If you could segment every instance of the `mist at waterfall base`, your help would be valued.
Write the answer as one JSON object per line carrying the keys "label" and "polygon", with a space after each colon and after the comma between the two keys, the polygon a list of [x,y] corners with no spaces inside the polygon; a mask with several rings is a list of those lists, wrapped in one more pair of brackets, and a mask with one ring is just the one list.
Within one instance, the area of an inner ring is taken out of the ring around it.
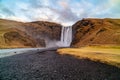
{"label": "mist at waterfall base", "polygon": [[61,37],[59,41],[53,40],[46,40],[46,47],[69,47],[72,41],[72,26],[62,26],[61,33]]}
{"label": "mist at waterfall base", "polygon": [[0,58],[8,56],[10,56],[23,53],[27,52],[31,50],[34,51],[39,51],[37,50],[42,51],[44,50],[45,52],[48,48],[48,50],[51,49],[53,50],[60,47],[69,47],[72,41],[72,27],[71,26],[65,27],[63,26],[61,30],[61,34],[60,39],[59,41],[55,40],[51,40],[47,38],[46,37],[45,44],[46,42],[46,47],[40,48],[25,48],[11,49],[4,49],[0,50]]}

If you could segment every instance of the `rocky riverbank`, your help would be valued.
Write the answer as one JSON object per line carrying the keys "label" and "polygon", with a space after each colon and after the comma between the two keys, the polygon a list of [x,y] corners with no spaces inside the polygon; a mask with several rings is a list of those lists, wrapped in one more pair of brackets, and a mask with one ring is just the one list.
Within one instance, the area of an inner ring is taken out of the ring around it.
{"label": "rocky riverbank", "polygon": [[29,51],[22,54],[19,54],[11,56],[0,58],[0,80],[120,80],[120,69],[116,67],[112,66],[97,62],[95,62],[85,59],[78,59],[70,55],[61,55],[56,52],[56,50],[52,50],[42,51],[37,50],[35,51]]}

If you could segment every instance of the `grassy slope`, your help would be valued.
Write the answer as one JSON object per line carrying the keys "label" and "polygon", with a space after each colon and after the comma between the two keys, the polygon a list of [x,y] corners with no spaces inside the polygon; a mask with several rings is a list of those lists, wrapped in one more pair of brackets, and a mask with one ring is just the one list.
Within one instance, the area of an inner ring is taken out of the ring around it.
{"label": "grassy slope", "polygon": [[[28,23],[19,22],[10,20],[0,19],[0,48],[17,48],[32,47],[44,47],[46,46],[45,41],[46,40],[48,40],[48,38],[52,40],[58,40],[60,39],[61,29],[61,25],[56,23],[43,21],[28,22]],[[6,38],[5,36],[6,32],[7,33],[6,37],[7,36]]]}
{"label": "grassy slope", "polygon": [[[32,40],[28,39],[29,37],[27,35],[24,34],[25,33],[18,30],[17,29],[11,28],[11,29],[5,29],[5,30],[2,30],[0,31],[0,48],[26,48],[26,47],[30,47],[34,45],[32,44]],[[12,32],[16,32],[17,34],[16,37],[13,37],[13,35]],[[7,33],[8,40],[7,38],[5,38],[5,35]],[[7,42],[6,42],[7,39]],[[10,34],[8,35],[8,34]],[[9,36],[10,35],[10,36]]]}
{"label": "grassy slope", "polygon": [[[87,45],[97,45],[93,47],[94,46],[79,48],[73,48],[61,49],[57,51],[61,53],[59,54],[69,54],[74,55],[80,58],[88,58],[94,61],[98,61],[112,65],[114,65],[120,67],[120,19],[111,19],[108,18],[104,19],[86,19],[83,21],[78,21],[74,26],[73,24],[73,29],[76,28],[76,32],[75,37],[73,40],[73,42],[72,46],[77,47],[79,47]],[[90,22],[87,24],[85,24],[85,22]]]}
{"label": "grassy slope", "polygon": [[8,45],[5,43],[4,34],[10,31],[11,30],[5,29],[7,27],[1,26],[0,27],[0,48],[8,48]]}
{"label": "grassy slope", "polygon": [[77,48],[66,48],[60,49],[57,51],[61,54],[68,54],[73,55],[79,58],[87,58],[94,61],[98,61],[104,63],[105,63],[119,67],[120,67],[120,46],[116,46],[108,47],[109,46],[105,47],[101,46],[102,47],[96,46],[92,47],[91,45],[91,47],[87,47]]}
{"label": "grassy slope", "polygon": [[105,18],[107,19],[87,19],[79,21],[75,24],[73,26],[73,30],[76,31],[75,36],[73,39],[72,46],[77,47],[83,46],[86,45],[96,45],[94,44],[99,45],[107,45],[105,44],[110,45],[108,44],[113,45],[111,44],[117,45],[119,44],[120,46],[120,19],[111,19]]}
{"label": "grassy slope", "polygon": [[[22,25],[23,27],[23,23],[9,20],[0,19],[0,48],[19,48],[24,47],[22,48],[27,47],[31,47],[31,45],[29,46],[24,45],[25,41],[24,43],[25,39],[27,42],[28,43],[32,44],[32,40],[28,39],[27,40],[28,36],[25,35],[24,32],[23,32],[20,30],[19,29]],[[4,35],[7,34],[5,33],[10,33],[9,36],[10,34],[11,36],[8,37],[12,37],[12,36],[11,33],[10,32],[14,32],[18,33],[20,37],[21,35],[22,39],[20,39],[17,41],[14,39],[17,38],[18,40],[18,36],[14,38],[11,38],[11,41],[13,42],[9,42],[9,43],[10,44],[6,43]],[[12,43],[16,43],[14,44],[12,46]]]}

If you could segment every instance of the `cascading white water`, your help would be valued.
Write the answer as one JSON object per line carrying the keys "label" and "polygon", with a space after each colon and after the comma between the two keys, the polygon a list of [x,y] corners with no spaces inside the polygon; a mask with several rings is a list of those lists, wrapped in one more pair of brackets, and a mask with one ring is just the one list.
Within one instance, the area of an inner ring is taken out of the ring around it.
{"label": "cascading white water", "polygon": [[70,45],[72,41],[72,27],[70,26],[66,26],[68,27],[63,26],[62,28],[61,35],[61,39],[60,43],[61,41],[61,46],[66,47],[70,46]]}
{"label": "cascading white water", "polygon": [[62,26],[61,33],[61,37],[60,41],[52,40],[53,41],[47,40],[46,41],[47,47],[69,47],[72,41],[72,28],[73,27],[69,26],[64,27],[66,26]]}

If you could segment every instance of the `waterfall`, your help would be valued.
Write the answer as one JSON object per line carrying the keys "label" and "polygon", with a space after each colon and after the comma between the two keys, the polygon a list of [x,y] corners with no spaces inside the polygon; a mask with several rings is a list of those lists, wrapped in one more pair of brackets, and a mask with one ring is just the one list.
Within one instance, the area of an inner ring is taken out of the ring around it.
{"label": "waterfall", "polygon": [[68,27],[63,26],[62,28],[61,35],[61,41],[60,42],[62,47],[66,47],[70,46],[70,45],[72,41],[72,27],[70,26],[66,26]]}
{"label": "waterfall", "polygon": [[52,40],[53,41],[47,40],[46,41],[47,47],[69,47],[72,41],[72,27],[70,26],[62,26],[61,32],[61,36],[60,41]]}

